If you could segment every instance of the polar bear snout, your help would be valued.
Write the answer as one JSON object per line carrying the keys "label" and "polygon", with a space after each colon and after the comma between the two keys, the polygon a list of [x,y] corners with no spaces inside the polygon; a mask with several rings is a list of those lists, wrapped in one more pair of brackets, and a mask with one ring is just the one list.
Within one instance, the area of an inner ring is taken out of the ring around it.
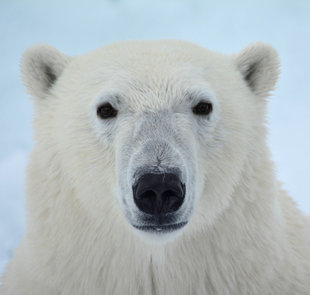
{"label": "polar bear snout", "polygon": [[185,184],[182,183],[179,177],[175,174],[170,173],[164,174],[166,173],[156,174],[152,173],[148,173],[141,176],[133,187],[133,193],[134,201],[139,210],[144,213],[152,215],[158,217],[165,214],[176,212],[180,208],[183,203],[185,195]]}
{"label": "polar bear snout", "polygon": [[181,229],[187,224],[193,213],[194,202],[196,195],[196,173],[195,148],[188,139],[186,130],[170,118],[175,114],[166,112],[166,113],[143,114],[134,125],[132,134],[120,141],[120,152],[117,156],[117,167],[120,192],[118,196],[127,219],[134,228],[140,230],[135,232],[152,241],[159,239],[163,242],[181,233]]}

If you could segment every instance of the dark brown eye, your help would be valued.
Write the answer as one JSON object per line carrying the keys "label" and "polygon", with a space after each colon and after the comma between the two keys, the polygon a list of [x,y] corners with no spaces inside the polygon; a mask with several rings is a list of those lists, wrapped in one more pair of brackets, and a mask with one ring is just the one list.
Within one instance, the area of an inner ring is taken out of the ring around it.
{"label": "dark brown eye", "polygon": [[209,102],[199,102],[197,105],[192,108],[193,113],[197,115],[205,116],[210,114],[212,111],[213,107],[211,103]]}
{"label": "dark brown eye", "polygon": [[97,112],[98,117],[100,117],[102,119],[107,119],[111,118],[116,117],[118,111],[114,108],[113,107],[110,103],[106,103],[98,107]]}

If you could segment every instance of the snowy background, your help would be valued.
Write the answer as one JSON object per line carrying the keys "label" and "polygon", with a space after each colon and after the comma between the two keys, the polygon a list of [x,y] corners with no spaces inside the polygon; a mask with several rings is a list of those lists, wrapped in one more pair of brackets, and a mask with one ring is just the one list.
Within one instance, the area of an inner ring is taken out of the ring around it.
{"label": "snowy background", "polygon": [[189,40],[211,49],[225,53],[237,52],[250,42],[260,40],[270,43],[278,50],[282,65],[280,80],[269,105],[270,136],[269,141],[279,178],[302,210],[310,214],[310,188],[309,184],[310,150],[310,74],[310,0],[290,0],[229,1],[187,0],[152,0],[120,0],[65,1],[28,1],[0,0],[0,133],[1,137],[0,146],[0,273],[24,233],[24,177],[28,154],[32,144],[31,122],[32,114],[31,103],[20,80],[19,67],[20,58],[24,50],[35,43],[45,42],[70,55],[79,55],[113,41],[131,39],[147,39],[172,38]]}

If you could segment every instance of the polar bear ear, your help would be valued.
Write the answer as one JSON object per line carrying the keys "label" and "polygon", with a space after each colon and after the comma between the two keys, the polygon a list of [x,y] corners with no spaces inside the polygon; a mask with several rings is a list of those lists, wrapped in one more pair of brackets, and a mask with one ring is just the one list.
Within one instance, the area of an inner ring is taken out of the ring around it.
{"label": "polar bear ear", "polygon": [[23,55],[21,62],[21,70],[22,78],[23,82],[27,89],[28,93],[32,96],[39,98],[44,98],[57,81],[70,59],[69,57],[63,54],[54,48],[48,45],[40,44],[29,48]]}
{"label": "polar bear ear", "polygon": [[261,42],[257,42],[249,45],[240,52],[236,57],[236,63],[238,68],[247,84],[254,93],[259,96],[267,96],[273,90],[278,78],[279,74],[279,60],[277,52],[270,46]]}

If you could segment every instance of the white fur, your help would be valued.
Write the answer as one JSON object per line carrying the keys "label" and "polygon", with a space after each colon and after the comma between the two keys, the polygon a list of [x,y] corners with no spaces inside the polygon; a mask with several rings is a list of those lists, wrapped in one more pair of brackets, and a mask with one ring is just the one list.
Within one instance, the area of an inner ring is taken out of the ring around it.
{"label": "white fur", "polygon": [[[25,236],[6,270],[0,291],[1,295],[110,294],[206,294],[275,295],[310,294],[310,223],[281,188],[276,179],[266,142],[265,111],[267,94],[273,89],[278,73],[278,60],[274,49],[260,43],[251,45],[235,56],[220,55],[186,42],[165,40],[141,42],[135,41],[113,44],[81,57],[69,58],[47,46],[38,46],[26,52],[22,64],[23,77],[30,94],[34,97],[35,113],[35,147],[31,154],[27,175],[27,227]],[[146,144],[155,138],[158,149],[164,151],[163,161],[181,166],[192,191],[186,202],[189,222],[178,234],[167,239],[155,236],[137,235],[129,222],[136,216],[128,186],[131,182],[131,171],[146,159],[152,160],[152,154],[143,150]],[[111,98],[119,110],[118,117],[109,122],[101,121],[96,116],[97,103]],[[214,103],[214,111],[209,119],[196,118],[190,109],[203,95]],[[48,80],[46,76],[46,64],[57,79]],[[190,92],[191,100],[185,99]],[[134,137],[136,146],[131,142]]]}

